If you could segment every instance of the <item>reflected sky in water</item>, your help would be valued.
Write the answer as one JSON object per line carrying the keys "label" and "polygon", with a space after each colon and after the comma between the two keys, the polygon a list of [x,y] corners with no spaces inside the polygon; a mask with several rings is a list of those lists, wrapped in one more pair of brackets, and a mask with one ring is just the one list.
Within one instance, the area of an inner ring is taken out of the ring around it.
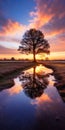
{"label": "reflected sky in water", "polygon": [[[41,64],[38,66],[36,66],[35,73],[41,74],[42,75],[46,74],[51,73],[54,71],[52,70],[47,68]],[[26,70],[25,73],[33,74],[34,70],[34,66],[33,68]]]}
{"label": "reflected sky in water", "polygon": [[23,72],[18,77],[14,79],[15,85],[8,89],[4,90],[0,92],[0,129],[3,130],[41,130],[45,129],[49,130],[50,129],[57,130],[55,129],[60,130],[65,129],[65,123],[64,125],[65,119],[65,104],[62,99],[62,98],[59,94],[57,90],[54,86],[55,81],[56,83],[54,76],[50,73],[54,72],[52,70],[45,67],[41,65],[34,67]]}

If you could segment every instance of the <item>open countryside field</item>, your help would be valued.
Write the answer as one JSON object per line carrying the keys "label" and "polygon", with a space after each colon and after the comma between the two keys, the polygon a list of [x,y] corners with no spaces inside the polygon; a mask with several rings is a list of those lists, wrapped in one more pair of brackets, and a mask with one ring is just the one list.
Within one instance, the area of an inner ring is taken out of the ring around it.
{"label": "open countryside field", "polygon": [[0,90],[5,89],[3,88],[8,88],[14,85],[14,81],[12,79],[18,76],[21,72],[22,71],[36,64],[37,63],[34,64],[33,62],[19,61],[4,61],[2,62],[1,60],[0,65]]}
{"label": "open countryside field", "polygon": [[[27,69],[29,66],[29,68],[35,65],[36,64],[42,63],[44,65],[49,68],[52,68],[53,70],[53,74],[55,77],[57,81],[57,83],[55,83],[55,85],[59,91],[60,92],[60,96],[61,94],[65,100],[65,62],[57,61],[42,61],[38,63],[29,62],[23,61],[25,62],[21,61],[12,61],[10,62],[0,62],[0,88],[3,88],[7,86],[10,87],[13,85],[14,85],[14,83],[12,79],[13,78],[17,76],[21,71]],[[7,79],[9,80],[6,80]]]}
{"label": "open countryside field", "polygon": [[3,78],[5,78],[6,75],[6,77],[13,73],[18,72],[20,69],[20,71],[25,69],[25,68],[33,66],[34,63],[33,62],[19,61],[2,61],[4,62],[0,62],[0,79]]}

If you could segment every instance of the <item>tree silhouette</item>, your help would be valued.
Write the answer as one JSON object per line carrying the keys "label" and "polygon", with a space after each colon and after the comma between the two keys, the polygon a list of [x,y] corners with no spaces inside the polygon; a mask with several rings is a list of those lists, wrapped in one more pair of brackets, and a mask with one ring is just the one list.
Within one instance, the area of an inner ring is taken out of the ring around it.
{"label": "tree silhouette", "polygon": [[35,54],[40,53],[44,53],[49,54],[50,51],[49,50],[50,47],[48,42],[45,38],[44,40],[44,36],[43,33],[39,30],[33,29],[31,29],[27,31],[26,32],[23,36],[23,38],[20,43],[22,45],[18,47],[20,48],[18,50],[22,53],[24,53],[28,54],[29,53],[33,53],[33,58],[35,63],[36,59]]}
{"label": "tree silhouette", "polygon": [[10,59],[14,61],[16,59],[13,57]]}
{"label": "tree silhouette", "polygon": [[[22,80],[22,86],[26,95],[33,99],[37,97],[40,97],[43,93],[44,90],[48,84],[47,75],[41,76],[43,75],[37,74],[36,75],[35,69],[36,69],[34,66],[33,70],[33,74],[32,75],[27,73],[26,75],[26,73],[22,73],[22,76],[21,74],[19,78],[20,80],[21,82]],[[42,79],[42,83],[41,81]]]}

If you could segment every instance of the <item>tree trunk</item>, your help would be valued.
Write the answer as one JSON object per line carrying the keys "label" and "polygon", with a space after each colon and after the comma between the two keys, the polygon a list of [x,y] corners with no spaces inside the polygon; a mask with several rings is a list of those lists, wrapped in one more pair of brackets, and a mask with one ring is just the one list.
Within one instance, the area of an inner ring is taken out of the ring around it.
{"label": "tree trunk", "polygon": [[35,87],[35,65],[33,68],[33,87]]}
{"label": "tree trunk", "polygon": [[35,53],[35,47],[33,50],[33,61],[36,62]]}

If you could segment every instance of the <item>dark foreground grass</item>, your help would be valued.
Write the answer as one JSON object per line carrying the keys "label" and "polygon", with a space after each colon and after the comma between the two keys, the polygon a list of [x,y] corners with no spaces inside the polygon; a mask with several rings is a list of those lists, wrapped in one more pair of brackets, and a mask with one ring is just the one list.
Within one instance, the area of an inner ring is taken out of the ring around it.
{"label": "dark foreground grass", "polygon": [[33,66],[37,64],[38,63],[30,62],[24,62],[26,61],[22,62],[23,61],[19,62],[15,61],[16,62],[0,62],[0,90],[7,88],[9,88],[13,86],[14,84],[13,78],[15,78],[24,70]]}
{"label": "dark foreground grass", "polygon": [[24,62],[20,61],[22,62],[14,61],[16,62],[0,62],[0,79],[6,78],[6,77],[10,76],[10,75],[18,72],[23,70],[36,64],[38,63],[30,62]]}
{"label": "dark foreground grass", "polygon": [[31,62],[20,62],[17,61],[13,62],[0,62],[0,79],[3,75],[3,78],[5,74],[7,77],[7,74],[15,72],[19,70],[20,68],[22,70],[26,68],[27,67],[31,66],[35,63]]}

